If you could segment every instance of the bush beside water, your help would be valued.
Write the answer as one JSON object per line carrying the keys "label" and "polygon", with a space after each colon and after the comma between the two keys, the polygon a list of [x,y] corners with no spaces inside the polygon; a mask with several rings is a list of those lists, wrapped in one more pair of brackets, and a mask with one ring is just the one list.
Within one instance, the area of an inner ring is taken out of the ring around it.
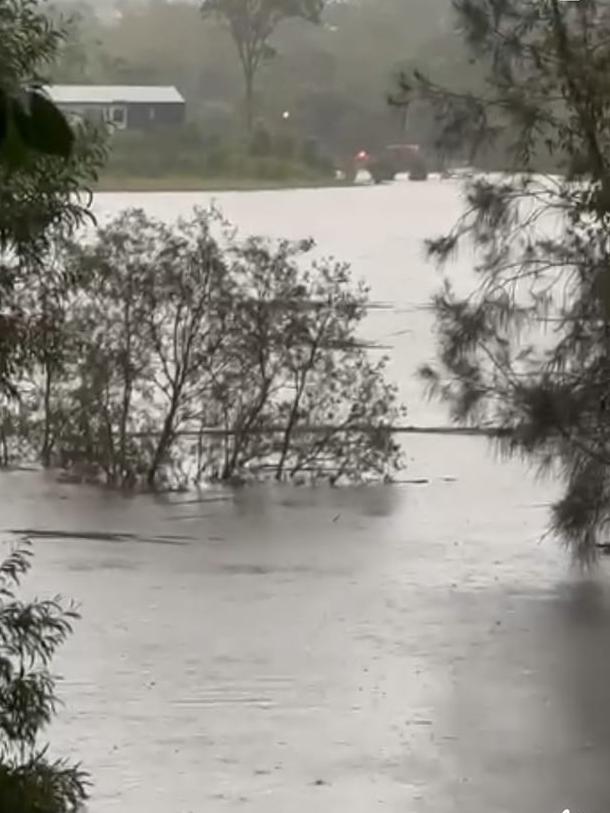
{"label": "bush beside water", "polygon": [[89,472],[115,486],[183,486],[199,482],[271,477],[281,481],[326,479],[333,483],[389,478],[401,466],[401,454],[389,428],[403,416],[395,388],[385,378],[386,359],[372,361],[357,337],[370,300],[367,287],[352,280],[349,266],[333,260],[313,260],[311,241],[271,243],[256,237],[241,241],[216,211],[202,211],[173,227],[147,217],[142,211],[129,210],[98,231],[96,240],[86,243],[65,242],[55,247],[44,274],[35,274],[14,292],[15,304],[29,314],[30,329],[41,338],[28,380],[21,382],[20,408],[5,405],[0,432],[6,463],[21,458],[28,449],[47,465]]}

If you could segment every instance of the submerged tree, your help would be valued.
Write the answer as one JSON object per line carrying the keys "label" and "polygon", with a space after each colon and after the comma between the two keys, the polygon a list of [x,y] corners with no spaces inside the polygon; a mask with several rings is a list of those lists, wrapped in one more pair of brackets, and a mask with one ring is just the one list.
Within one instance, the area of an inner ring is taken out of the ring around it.
{"label": "submerged tree", "polygon": [[185,461],[195,464],[187,480],[229,480],[271,471],[279,481],[303,474],[335,480],[389,476],[400,464],[400,449],[390,441],[390,428],[401,415],[395,388],[385,380],[385,363],[371,363],[357,335],[368,307],[368,289],[352,281],[349,267],[333,261],[311,261],[311,241],[271,243],[258,237],[240,241],[216,211],[200,211],[171,227],[136,210],[125,212],[99,230],[97,239],[83,244],[65,243],[59,263],[70,278],[80,281],[64,302],[51,371],[42,355],[38,364],[44,380],[23,423],[33,443],[63,467],[103,473],[108,484],[123,486],[146,481],[151,488],[173,480]]}
{"label": "submerged tree", "polygon": [[210,231],[218,221],[216,214],[198,214],[190,221],[181,221],[174,229],[138,210],[126,211],[100,230],[96,242],[65,246],[64,261],[72,276],[81,276],[81,286],[70,301],[67,342],[72,342],[73,353],[66,353],[60,386],[54,388],[55,418],[55,456],[64,464],[79,462],[99,465],[111,484],[126,485],[144,477],[152,487],[171,463],[178,434],[200,409],[220,348],[228,340],[224,327],[229,315],[232,282],[219,244]]}
{"label": "submerged tree", "polygon": [[214,378],[216,399],[208,399],[208,422],[224,427],[222,465],[225,478],[241,474],[250,468],[267,470],[278,481],[303,477],[328,479],[333,482],[391,475],[402,465],[399,447],[390,441],[378,457],[373,452],[376,437],[389,431],[402,414],[395,388],[384,379],[385,361],[373,365],[357,336],[369,304],[369,288],[353,281],[349,265],[331,260],[311,262],[309,258],[314,246],[311,241],[273,243],[254,237],[230,251],[237,285],[233,295],[232,318],[228,323],[230,339],[224,351],[229,361]]}
{"label": "submerged tree", "polygon": [[[442,130],[441,141],[453,148],[467,143],[473,156],[494,147],[504,156],[503,166],[513,173],[475,179],[466,189],[467,211],[449,235],[429,242],[430,255],[443,263],[468,239],[474,242],[476,291],[466,299],[448,283],[435,300],[441,365],[421,371],[434,391],[449,402],[455,421],[492,424],[503,452],[523,455],[547,472],[558,473],[566,483],[566,493],[553,508],[552,527],[582,562],[591,562],[604,539],[610,517],[610,148],[610,11],[607,4],[593,0],[570,3],[553,0],[533,4],[527,0],[456,0],[455,5],[463,35],[475,58],[488,64],[487,93],[482,97],[441,88],[420,74],[403,80],[401,102],[423,97],[435,110]],[[555,175],[540,175],[539,169],[553,169]]]}
{"label": "submerged tree", "polygon": [[258,74],[263,65],[275,56],[275,50],[269,41],[280,23],[285,20],[295,18],[318,23],[324,6],[324,0],[203,0],[202,9],[204,16],[214,16],[226,23],[236,46],[244,78],[246,121],[248,132],[252,132],[254,121],[254,103],[255,81]]}
{"label": "submerged tree", "polygon": [[22,545],[0,562],[0,809],[12,813],[76,813],[87,798],[87,777],[78,766],[50,758],[47,747],[41,744],[40,737],[55,715],[58,702],[55,689],[56,680],[49,670],[54,654],[72,632],[72,624],[78,617],[73,607],[65,607],[60,600],[24,602],[16,594],[21,581],[30,569],[30,549]]}

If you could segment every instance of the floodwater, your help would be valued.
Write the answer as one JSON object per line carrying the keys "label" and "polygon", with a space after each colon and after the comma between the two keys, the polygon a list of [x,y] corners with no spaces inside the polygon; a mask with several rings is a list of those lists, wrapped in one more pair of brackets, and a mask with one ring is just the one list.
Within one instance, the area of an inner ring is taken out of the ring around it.
{"label": "floodwater", "polygon": [[[455,222],[462,211],[460,188],[456,182],[431,180],[422,184],[400,182],[390,186],[213,194],[105,194],[98,197],[94,210],[101,223],[125,207],[142,207],[150,214],[168,221],[189,215],[195,206],[205,207],[215,204],[243,236],[254,235],[294,239],[315,238],[319,255],[350,262],[355,279],[363,279],[372,287],[371,300],[390,307],[371,310],[364,337],[379,344],[391,357],[390,375],[400,386],[403,399],[409,408],[409,423],[435,425],[447,423],[446,411],[442,405],[426,402],[415,374],[420,364],[434,360],[433,321],[428,309],[430,297],[439,288],[440,274],[425,259],[424,239],[441,234]],[[459,258],[453,274],[457,286],[468,289],[470,285],[468,254],[464,253]]]}
{"label": "floodwater", "polygon": [[[238,809],[254,813],[373,813],[515,813],[606,813],[610,808],[610,598],[603,576],[588,579],[571,570],[565,553],[544,532],[554,485],[535,481],[519,463],[498,463],[480,438],[411,436],[405,440],[413,484],[341,490],[261,487],[168,498],[125,498],[57,483],[39,474],[18,473],[2,475],[4,530],[34,530],[37,557],[28,588],[40,593],[62,592],[79,600],[84,617],[58,662],[66,705],[52,733],[55,750],[81,758],[96,780],[91,813],[213,813]],[[432,322],[424,307],[439,278],[422,258],[421,239],[450,225],[461,209],[455,185],[432,181],[375,188],[215,195],[216,200],[245,233],[316,237],[322,251],[347,260],[372,284],[374,300],[393,302],[393,309],[370,316],[367,335],[392,347],[393,369],[415,425],[446,424],[443,407],[428,405],[411,373],[433,354]],[[140,205],[168,219],[212,198],[201,195],[99,196],[95,206],[101,218],[126,205]],[[458,283],[466,280],[466,265],[454,269]]]}

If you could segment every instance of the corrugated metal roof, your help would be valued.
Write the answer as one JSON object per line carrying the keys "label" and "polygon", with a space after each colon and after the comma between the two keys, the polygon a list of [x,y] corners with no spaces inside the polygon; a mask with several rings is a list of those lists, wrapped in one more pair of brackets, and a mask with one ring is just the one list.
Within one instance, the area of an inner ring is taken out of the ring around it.
{"label": "corrugated metal roof", "polygon": [[116,85],[112,86],[96,85],[55,85],[44,88],[56,104],[101,104],[142,103],[146,104],[184,103],[184,99],[175,87],[169,86],[132,86]]}

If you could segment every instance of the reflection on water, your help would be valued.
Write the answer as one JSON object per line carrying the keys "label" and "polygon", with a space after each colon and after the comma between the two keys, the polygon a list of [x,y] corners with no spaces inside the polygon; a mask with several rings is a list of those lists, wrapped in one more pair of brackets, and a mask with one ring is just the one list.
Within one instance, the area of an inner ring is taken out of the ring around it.
{"label": "reflection on water", "polygon": [[[1,476],[4,499],[1,523],[6,532],[33,528],[37,563],[28,589],[53,594],[58,588],[82,603],[83,619],[57,665],[67,677],[62,692],[68,703],[51,737],[58,747],[82,758],[97,780],[90,813],[206,813],[240,808],[251,813],[370,813],[374,810],[421,813],[553,813],[569,808],[578,813],[606,813],[610,809],[608,695],[610,663],[608,597],[603,581],[586,581],[571,573],[562,550],[543,534],[552,487],[535,483],[519,465],[497,463],[479,438],[413,436],[406,441],[410,478],[422,484],[355,489],[256,487],[186,496],[129,499],[23,472]],[[312,233],[325,251],[349,260],[373,285],[373,299],[396,302],[394,313],[372,314],[368,324],[373,339],[394,338],[393,371],[409,404],[412,423],[446,423],[442,407],[425,404],[411,372],[434,352],[430,319],[423,306],[438,280],[422,260],[421,239],[448,225],[460,210],[457,189],[433,182],[381,188],[215,196],[244,231],[296,237]],[[100,196],[96,206],[102,215],[122,204],[144,204],[155,213],[171,217],[207,196]]]}
{"label": "reflection on water", "polygon": [[[553,620],[558,631],[558,646],[562,663],[554,678],[558,697],[569,719],[572,735],[579,743],[580,748],[574,758],[580,770],[577,780],[582,791],[588,786],[599,798],[599,809],[610,809],[610,783],[607,776],[607,756],[610,749],[610,594],[608,584],[602,578],[598,580],[584,579],[564,586],[557,598],[560,612]],[[559,625],[564,627],[559,635]]]}
{"label": "reflection on water", "polygon": [[567,626],[571,628],[582,627],[588,630],[595,626],[605,625],[608,620],[610,612],[610,606],[608,602],[608,592],[605,584],[595,578],[578,578],[574,581],[564,585],[558,596],[558,602],[564,616]]}

